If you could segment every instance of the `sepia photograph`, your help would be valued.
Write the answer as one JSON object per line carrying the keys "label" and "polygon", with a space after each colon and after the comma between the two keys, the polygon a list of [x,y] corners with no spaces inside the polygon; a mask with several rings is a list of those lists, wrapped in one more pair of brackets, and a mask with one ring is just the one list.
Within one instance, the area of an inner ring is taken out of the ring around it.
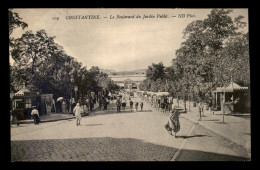
{"label": "sepia photograph", "polygon": [[9,34],[10,135],[10,162],[135,162],[146,161],[150,162],[199,161],[251,161],[251,99],[248,8],[106,8],[8,8]]}

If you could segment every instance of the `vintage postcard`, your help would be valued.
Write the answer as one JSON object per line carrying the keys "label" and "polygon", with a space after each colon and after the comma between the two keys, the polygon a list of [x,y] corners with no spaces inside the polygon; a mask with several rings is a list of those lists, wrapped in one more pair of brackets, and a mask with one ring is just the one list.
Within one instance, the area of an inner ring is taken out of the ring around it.
{"label": "vintage postcard", "polygon": [[92,161],[251,161],[251,114],[248,9],[244,8],[224,9],[191,8],[187,9],[172,8],[158,9],[125,9],[102,8],[98,9],[86,8],[15,8],[8,9],[9,31],[10,106],[11,162]]}

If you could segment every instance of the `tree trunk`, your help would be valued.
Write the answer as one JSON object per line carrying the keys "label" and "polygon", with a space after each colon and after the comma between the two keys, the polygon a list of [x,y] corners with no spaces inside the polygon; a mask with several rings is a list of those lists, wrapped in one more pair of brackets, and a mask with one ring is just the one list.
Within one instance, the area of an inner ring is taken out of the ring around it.
{"label": "tree trunk", "polygon": [[31,70],[32,72],[31,71],[32,75],[34,75],[34,71],[35,59],[33,59],[32,64],[32,68]]}

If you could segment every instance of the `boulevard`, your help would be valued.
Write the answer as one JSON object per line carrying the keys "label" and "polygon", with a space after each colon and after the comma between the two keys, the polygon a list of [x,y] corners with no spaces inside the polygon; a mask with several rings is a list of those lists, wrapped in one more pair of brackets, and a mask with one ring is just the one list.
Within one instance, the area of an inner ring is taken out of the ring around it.
{"label": "boulevard", "polygon": [[[180,120],[181,129],[176,138],[168,133],[164,127],[169,118],[169,115],[158,111],[145,102],[143,111],[130,111],[128,100],[126,111],[116,112],[115,100],[108,105],[108,110],[98,110],[90,113],[90,115],[82,118],[80,126],[76,126],[76,120],[72,119],[53,122],[41,123],[39,125],[29,124],[23,124],[11,127],[11,161],[242,161],[249,160],[248,156],[244,150],[236,144],[231,142],[227,139],[223,138],[199,125],[184,118],[181,113]],[[142,101],[136,94],[132,101]]]}

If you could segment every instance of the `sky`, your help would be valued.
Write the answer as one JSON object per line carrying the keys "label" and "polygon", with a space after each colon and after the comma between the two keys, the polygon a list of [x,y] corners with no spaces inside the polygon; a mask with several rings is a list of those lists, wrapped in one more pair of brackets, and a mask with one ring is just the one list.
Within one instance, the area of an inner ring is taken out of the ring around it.
{"label": "sky", "polygon": [[[180,46],[183,40],[183,31],[187,25],[193,21],[205,19],[212,9],[106,9],[102,8],[98,9],[37,9],[24,9],[12,9],[17,12],[24,22],[28,23],[28,28],[24,29],[18,28],[13,32],[11,36],[16,38],[21,36],[26,31],[31,30],[35,32],[42,29],[46,30],[48,36],[56,36],[55,41],[62,46],[67,54],[75,58],[85,66],[89,68],[96,65],[100,68],[118,71],[128,71],[138,69],[145,69],[153,63],[163,62],[165,66],[170,66],[172,58],[175,58],[175,52]],[[248,9],[233,9],[232,18],[241,15],[245,17],[243,21],[248,22]],[[71,16],[74,17],[79,15],[81,16],[94,15],[99,15],[100,19],[65,19]],[[134,19],[123,18],[117,19],[117,15],[122,16],[134,16]],[[157,18],[158,13],[161,17],[163,14],[168,15],[168,18]],[[147,18],[143,19],[144,15],[155,18]],[[186,14],[182,19],[179,14]],[[141,18],[135,18],[138,14]],[[114,20],[109,18],[114,16]],[[14,62],[10,58],[10,63]],[[58,21],[54,19],[58,17]]]}

